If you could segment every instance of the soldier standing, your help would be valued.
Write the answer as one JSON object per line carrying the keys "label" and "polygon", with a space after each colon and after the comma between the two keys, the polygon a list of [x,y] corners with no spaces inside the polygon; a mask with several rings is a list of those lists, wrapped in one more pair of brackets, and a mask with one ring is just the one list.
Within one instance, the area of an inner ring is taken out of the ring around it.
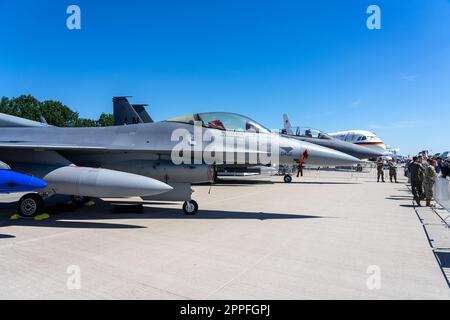
{"label": "soldier standing", "polygon": [[377,182],[379,182],[381,176],[382,182],[385,182],[384,177],[384,163],[382,158],[380,157],[377,162]]}
{"label": "soldier standing", "polygon": [[422,180],[424,169],[421,163],[419,162],[418,157],[413,157],[413,162],[410,164],[409,168],[411,177],[411,186],[414,199],[418,205],[418,206],[422,206],[420,202],[423,198]]}
{"label": "soldier standing", "polygon": [[428,164],[425,169],[424,174],[423,185],[426,201],[426,206],[430,207],[431,205],[431,201],[433,197],[433,188],[436,180],[437,174],[435,170],[436,164],[437,163],[433,160],[429,159]]}
{"label": "soldier standing", "polygon": [[392,183],[394,179],[395,183],[398,183],[397,178],[397,165],[393,159],[392,158],[389,162],[389,172],[390,182]]}

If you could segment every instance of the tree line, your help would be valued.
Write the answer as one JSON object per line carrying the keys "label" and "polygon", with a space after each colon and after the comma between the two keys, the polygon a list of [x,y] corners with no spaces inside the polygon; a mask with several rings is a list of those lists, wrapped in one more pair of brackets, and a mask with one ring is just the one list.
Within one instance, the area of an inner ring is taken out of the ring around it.
{"label": "tree line", "polygon": [[75,112],[59,101],[50,100],[40,101],[32,96],[30,95],[22,95],[14,98],[2,97],[0,103],[0,113],[3,113],[40,122],[44,119],[50,125],[61,127],[87,127],[110,126],[114,125],[114,119],[112,114],[101,113],[100,117],[97,120],[85,118],[80,118],[78,112]]}

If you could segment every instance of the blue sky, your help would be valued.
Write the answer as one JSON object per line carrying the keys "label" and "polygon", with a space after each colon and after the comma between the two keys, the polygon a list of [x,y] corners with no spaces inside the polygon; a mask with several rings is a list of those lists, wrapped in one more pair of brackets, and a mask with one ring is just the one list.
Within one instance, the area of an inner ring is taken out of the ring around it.
{"label": "blue sky", "polygon": [[[437,152],[450,149],[448,134],[450,111],[450,0],[370,0],[248,1],[174,0],[154,1],[32,0],[0,1],[0,96],[11,97],[29,93],[40,99],[57,99],[68,105],[85,117],[96,117],[102,112],[112,112],[112,95],[132,95],[135,103],[149,103],[152,116],[158,120],[189,113],[211,111],[227,111],[245,114],[271,128],[280,128],[283,111],[289,113],[292,122],[304,126],[312,126],[329,132],[347,129],[366,129],[374,131],[388,144],[402,149],[403,153],[413,153],[427,148]],[[372,3],[381,7],[382,29],[373,31],[366,29],[366,9]],[[70,31],[66,27],[66,9],[71,3],[81,7],[81,30]]]}

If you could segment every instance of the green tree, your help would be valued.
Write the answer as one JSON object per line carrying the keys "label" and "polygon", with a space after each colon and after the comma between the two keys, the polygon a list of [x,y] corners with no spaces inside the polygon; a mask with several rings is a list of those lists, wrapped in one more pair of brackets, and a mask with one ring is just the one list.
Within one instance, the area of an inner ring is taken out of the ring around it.
{"label": "green tree", "polygon": [[74,126],[75,127],[94,127],[98,126],[97,123],[97,121],[91,119],[79,118],[75,121]]}
{"label": "green tree", "polygon": [[41,121],[42,116],[48,124],[60,127],[83,127],[106,126],[110,126],[114,125],[114,118],[112,114],[108,114],[102,113],[98,120],[80,118],[78,113],[73,111],[69,107],[58,101],[48,100],[41,102],[32,96],[30,95],[22,95],[16,98],[2,97],[0,101],[0,112],[3,113],[36,121]]}
{"label": "green tree", "polygon": [[58,101],[46,100],[40,104],[40,114],[44,117],[48,124],[60,127],[71,127],[75,126],[79,117],[78,113],[74,112],[70,108]]}
{"label": "green tree", "polygon": [[109,126],[113,126],[114,124],[114,116],[111,114],[107,114],[102,112],[98,121],[97,121],[99,126],[105,127]]}
{"label": "green tree", "polygon": [[40,103],[37,99],[30,95],[23,95],[16,98],[11,98],[9,105],[9,110],[10,114],[16,116],[36,121],[39,121],[40,117]]}

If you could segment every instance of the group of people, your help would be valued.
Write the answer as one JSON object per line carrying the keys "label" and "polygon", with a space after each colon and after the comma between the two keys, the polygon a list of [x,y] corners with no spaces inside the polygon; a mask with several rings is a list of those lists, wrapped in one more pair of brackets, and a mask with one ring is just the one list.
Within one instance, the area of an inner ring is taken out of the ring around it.
{"label": "group of people", "polygon": [[421,201],[426,200],[426,206],[431,206],[431,202],[433,198],[433,189],[437,178],[440,174],[444,178],[450,177],[450,163],[449,159],[436,158],[424,156],[417,156],[406,162],[405,171],[405,175],[409,178],[414,199],[418,206],[421,206]]}
{"label": "group of people", "polygon": [[[414,199],[418,206],[421,206],[421,201],[426,201],[426,206],[431,206],[431,202],[433,198],[433,190],[438,176],[445,178],[450,177],[450,158],[446,159],[423,156],[417,156],[405,161],[405,174],[409,179]],[[397,178],[397,162],[393,159],[388,162],[390,182],[398,183]],[[384,175],[384,168],[385,164],[382,158],[379,158],[376,163],[377,169],[377,182],[385,182]]]}
{"label": "group of people", "polygon": [[[397,178],[397,162],[392,159],[388,161],[389,173],[390,182],[393,183],[393,182],[398,183]],[[385,182],[384,175],[384,162],[382,158],[377,159],[377,182],[380,182],[380,178],[383,183]]]}

